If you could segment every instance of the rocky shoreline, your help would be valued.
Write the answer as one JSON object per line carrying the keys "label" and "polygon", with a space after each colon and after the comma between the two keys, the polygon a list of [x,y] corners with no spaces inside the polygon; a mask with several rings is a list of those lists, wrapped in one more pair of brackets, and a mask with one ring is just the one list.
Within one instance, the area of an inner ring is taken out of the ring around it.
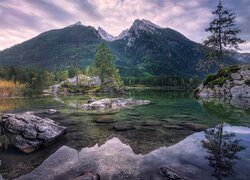
{"label": "rocky shoreline", "polygon": [[230,66],[220,70],[215,74],[213,75],[208,75],[202,84],[195,90],[194,95],[199,98],[211,98],[215,97],[242,98],[250,98],[250,66],[248,65],[233,65],[235,66]]}

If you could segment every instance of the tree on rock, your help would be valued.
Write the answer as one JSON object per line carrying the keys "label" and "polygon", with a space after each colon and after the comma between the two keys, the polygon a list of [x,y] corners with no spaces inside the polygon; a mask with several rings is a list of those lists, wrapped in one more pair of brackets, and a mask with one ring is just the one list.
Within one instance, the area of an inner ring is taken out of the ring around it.
{"label": "tree on rock", "polygon": [[206,31],[210,33],[210,35],[203,43],[207,49],[206,48],[207,51],[205,55],[205,59],[206,61],[205,65],[215,65],[221,67],[225,66],[224,65],[224,57],[226,54],[230,54],[233,50],[240,50],[239,48],[239,44],[246,42],[237,36],[241,31],[240,29],[236,27],[236,15],[235,13],[225,9],[222,4],[222,1],[220,0],[216,10],[211,13],[214,15],[214,18],[210,23],[209,27],[205,29]]}
{"label": "tree on rock", "polygon": [[103,84],[105,81],[105,79],[110,79],[119,84],[121,83],[120,78],[120,76],[118,70],[114,65],[113,63],[113,59],[111,51],[108,49],[104,43],[102,43],[97,47],[93,63],[87,70],[87,71],[89,74],[99,76]]}

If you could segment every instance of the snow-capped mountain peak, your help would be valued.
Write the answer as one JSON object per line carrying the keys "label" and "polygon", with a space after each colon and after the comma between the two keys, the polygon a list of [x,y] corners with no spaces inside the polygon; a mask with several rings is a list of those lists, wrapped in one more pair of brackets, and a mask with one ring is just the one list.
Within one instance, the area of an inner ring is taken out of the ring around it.
{"label": "snow-capped mountain peak", "polygon": [[128,35],[129,31],[129,29],[125,29],[127,30],[123,30],[119,35],[114,38],[118,39],[122,39],[126,36]]}
{"label": "snow-capped mountain peak", "polygon": [[130,28],[129,30],[125,31],[123,35],[120,39],[126,39],[127,41],[127,46],[132,46],[134,42],[141,34],[140,32],[143,31],[153,34],[158,34],[160,33],[159,29],[163,29],[161,27],[149,21],[144,19],[140,20],[141,19],[136,19],[133,24]]}
{"label": "snow-capped mountain peak", "polygon": [[82,21],[79,21],[75,23],[69,26],[69,27],[80,26],[85,26],[80,22]]}
{"label": "snow-capped mountain peak", "polygon": [[112,35],[106,32],[105,30],[100,27],[98,27],[98,32],[102,39],[109,41],[111,41],[115,40],[115,37]]}
{"label": "snow-capped mountain peak", "polygon": [[138,32],[142,30],[155,34],[153,33],[158,33],[157,30],[160,29],[161,29],[161,27],[153,23],[148,20],[142,19],[143,20],[137,19],[133,22],[133,25],[128,29],[122,31],[119,35],[114,37],[115,36],[111,35],[105,31],[105,30],[100,27],[98,27],[98,32],[102,39],[106,40],[107,41],[112,41],[126,38],[127,39],[128,39],[130,43],[128,43],[128,45],[131,44],[133,38],[134,39],[136,38],[134,37],[129,37],[133,34],[135,34],[137,37],[140,33]]}
{"label": "snow-capped mountain peak", "polygon": [[138,30],[146,30],[153,31],[157,29],[161,29],[161,27],[147,20],[143,19],[142,20],[136,19],[133,24],[131,28],[131,29]]}

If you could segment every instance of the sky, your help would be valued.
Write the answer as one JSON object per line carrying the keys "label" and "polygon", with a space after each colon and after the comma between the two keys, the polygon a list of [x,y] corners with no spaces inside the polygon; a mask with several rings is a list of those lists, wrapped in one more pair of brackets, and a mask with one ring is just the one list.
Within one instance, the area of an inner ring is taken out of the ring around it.
{"label": "sky", "polygon": [[[200,43],[209,35],[204,30],[214,16],[210,12],[216,8],[218,0],[0,0],[0,50],[13,46],[31,38],[43,32],[53,29],[57,29],[65,27],[80,21],[85,25],[90,25],[96,27],[100,26],[109,33],[116,36],[123,30],[129,28],[135,19],[146,19],[162,27],[166,27],[174,29],[183,34],[190,39]],[[250,52],[250,0],[222,0],[223,4],[225,8],[234,11],[237,15],[237,25],[242,31],[240,35],[247,43],[241,45],[242,52]]]}

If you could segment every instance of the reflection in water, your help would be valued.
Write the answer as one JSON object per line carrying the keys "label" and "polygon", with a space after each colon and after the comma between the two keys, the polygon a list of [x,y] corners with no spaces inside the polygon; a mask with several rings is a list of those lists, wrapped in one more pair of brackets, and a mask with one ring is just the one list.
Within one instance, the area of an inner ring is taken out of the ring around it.
{"label": "reflection in water", "polygon": [[214,102],[216,104],[220,104],[225,108],[233,108],[245,110],[250,109],[250,98],[246,98],[240,97],[242,98],[237,97],[227,98],[223,97],[220,97],[216,98],[200,98],[199,100],[202,104],[205,103],[210,102]]}
{"label": "reflection in water", "polygon": [[9,111],[14,109],[18,107],[19,105],[20,107],[20,102],[19,100],[11,99],[0,99],[0,112]]}
{"label": "reflection in water", "polygon": [[[232,124],[239,124],[248,126],[249,125],[250,113],[250,103],[244,103],[250,101],[250,99],[239,99],[234,98],[230,99],[220,98],[202,98],[204,99],[199,99],[198,101],[202,106],[206,112],[213,116],[215,116],[221,121]],[[237,102],[238,105],[234,104]],[[238,101],[243,100],[240,102]]]}
{"label": "reflection in water", "polygon": [[222,177],[226,177],[230,175],[233,175],[233,169],[237,159],[238,161],[240,157],[236,154],[244,149],[244,147],[240,145],[240,140],[235,138],[235,134],[234,133],[230,133],[223,131],[224,124],[220,124],[214,128],[209,129],[205,130],[205,138],[207,139],[200,141],[202,142],[202,146],[207,149],[208,154],[209,153],[206,157],[209,161],[209,165],[213,168],[214,168],[213,176],[220,180]]}
{"label": "reflection in water", "polygon": [[[105,143],[100,146],[96,145],[92,147],[83,148],[79,151],[73,148],[66,146],[62,147],[44,161],[41,165],[31,172],[17,179],[70,179],[77,176],[82,173],[88,171],[94,172],[100,175],[102,179],[108,179],[112,180],[123,179],[165,179],[159,172],[160,168],[164,166],[168,167],[182,177],[189,179],[198,179],[209,180],[213,179],[209,166],[204,160],[205,156],[209,157],[210,155],[199,145],[202,140],[208,144],[208,147],[215,147],[208,143],[208,137],[211,142],[221,142],[222,147],[220,153],[216,153],[221,157],[221,164],[226,164],[221,172],[222,175],[226,170],[232,168],[227,165],[231,166],[235,165],[235,170],[239,173],[232,178],[235,180],[247,180],[250,175],[249,157],[250,151],[244,151],[240,152],[241,148],[237,139],[242,139],[242,143],[249,148],[250,146],[249,140],[250,134],[250,129],[248,128],[232,126],[225,126],[225,130],[233,133],[219,133],[224,130],[219,128],[218,130],[208,132],[215,132],[208,136],[202,132],[192,134],[182,141],[170,147],[162,147],[143,155],[135,153],[130,146],[124,143],[117,138],[110,139]],[[233,164],[236,159],[236,152],[241,159],[237,164]],[[235,136],[231,135],[235,132]],[[214,159],[213,155],[210,159]],[[232,158],[234,160],[229,162]]]}

